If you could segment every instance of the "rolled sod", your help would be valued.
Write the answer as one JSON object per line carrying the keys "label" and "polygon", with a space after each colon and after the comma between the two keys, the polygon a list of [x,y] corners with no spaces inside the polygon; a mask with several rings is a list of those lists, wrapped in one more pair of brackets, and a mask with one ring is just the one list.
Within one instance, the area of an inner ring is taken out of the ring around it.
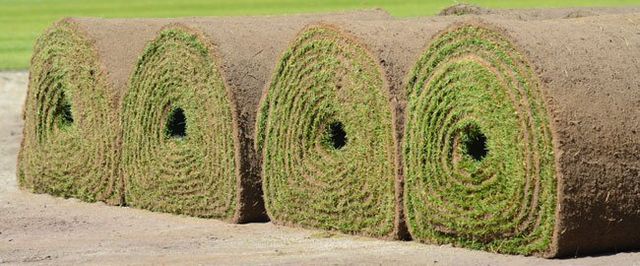
{"label": "rolled sod", "polygon": [[[403,117],[400,112],[405,98],[399,91],[403,90],[401,83],[409,68],[429,38],[437,32],[432,24],[419,20],[397,21],[348,21],[312,24],[300,33],[280,59],[272,80],[261,102],[256,128],[256,145],[263,159],[262,177],[266,210],[274,223],[317,228],[384,238],[408,239],[402,205],[402,171],[399,147]],[[447,23],[440,23],[439,27],[444,28]]]}
{"label": "rolled sod", "polygon": [[303,15],[283,17],[257,17],[178,20],[159,31],[143,52],[131,77],[130,87],[123,100],[122,121],[123,130],[122,165],[127,204],[139,208],[203,217],[212,217],[239,223],[268,220],[263,203],[260,173],[260,160],[254,149],[253,135],[257,105],[266,83],[271,76],[277,58],[284,50],[289,42],[307,23],[318,20],[388,18],[387,13],[382,11],[367,11],[327,15]]}
{"label": "rolled sod", "polygon": [[85,32],[73,20],[62,20],[47,30],[36,42],[31,63],[29,85],[24,112],[24,137],[19,155],[18,168],[18,179],[21,186],[34,192],[51,194],[66,197],[74,197],[89,201],[102,200],[117,204],[121,197],[121,190],[118,185],[116,141],[118,136],[118,117],[116,112],[117,91],[111,89],[101,68],[99,56]]}
{"label": "rolled sod", "polygon": [[639,14],[607,15],[568,20],[520,21],[483,18],[453,25],[437,34],[420,56],[407,79],[406,127],[403,147],[405,183],[405,204],[408,224],[413,239],[431,243],[440,243],[504,253],[557,257],[582,255],[597,252],[626,250],[640,247],[640,136],[640,101],[639,78],[640,37],[637,33]]}

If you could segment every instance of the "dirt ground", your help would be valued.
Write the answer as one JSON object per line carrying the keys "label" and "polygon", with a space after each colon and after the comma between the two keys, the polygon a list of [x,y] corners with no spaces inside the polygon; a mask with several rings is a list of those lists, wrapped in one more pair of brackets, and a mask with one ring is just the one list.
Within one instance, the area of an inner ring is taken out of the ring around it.
{"label": "dirt ground", "polygon": [[64,199],[24,192],[17,188],[15,177],[16,155],[18,151],[22,128],[20,114],[25,95],[28,76],[25,72],[0,72],[0,264],[191,264],[409,264],[434,265],[640,265],[640,252],[622,253],[562,260],[548,260],[530,257],[500,255],[445,246],[426,245],[412,242],[382,241],[368,238],[326,233],[318,231],[276,226],[270,223],[235,225],[209,219],[202,219],[151,212],[127,208],[107,206],[101,203],[85,203],[72,199]]}

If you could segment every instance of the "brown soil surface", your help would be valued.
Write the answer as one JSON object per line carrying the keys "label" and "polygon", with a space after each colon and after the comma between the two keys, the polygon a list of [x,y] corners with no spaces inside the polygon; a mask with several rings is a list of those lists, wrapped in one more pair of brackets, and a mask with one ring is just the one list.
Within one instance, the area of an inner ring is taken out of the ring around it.
{"label": "brown soil surface", "polygon": [[282,227],[267,223],[235,225],[218,221],[157,213],[127,208],[108,206],[101,203],[85,203],[72,199],[64,199],[43,195],[37,195],[21,191],[16,187],[15,165],[22,132],[21,110],[26,92],[27,74],[23,72],[0,73],[0,181],[0,264],[90,264],[111,265],[134,264],[285,264],[289,265],[324,264],[479,265],[636,265],[640,259],[640,253],[621,253],[596,257],[562,260],[549,260],[529,257],[501,255],[444,246],[425,245],[413,242],[384,241],[343,235],[334,235],[316,231]]}

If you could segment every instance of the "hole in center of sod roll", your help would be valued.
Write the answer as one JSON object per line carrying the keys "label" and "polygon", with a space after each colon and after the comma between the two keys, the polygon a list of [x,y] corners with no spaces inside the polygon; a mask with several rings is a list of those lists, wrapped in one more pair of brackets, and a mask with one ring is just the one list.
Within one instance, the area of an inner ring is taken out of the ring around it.
{"label": "hole in center of sod roll", "polygon": [[74,121],[71,108],[71,105],[64,92],[62,90],[59,102],[57,106],[55,115],[57,118],[59,123],[59,127],[62,128],[67,127],[73,124]]}
{"label": "hole in center of sod roll", "polygon": [[333,122],[329,124],[329,125],[326,131],[325,142],[328,145],[332,148],[338,150],[342,149],[346,145],[347,141],[347,137],[344,128],[343,124],[340,122]]}
{"label": "hole in center of sod roll", "polygon": [[180,139],[186,137],[186,117],[182,108],[174,108],[169,114],[167,120],[165,132],[168,137]]}
{"label": "hole in center of sod roll", "polygon": [[470,126],[465,129],[464,134],[463,141],[464,149],[465,153],[475,160],[478,161],[482,161],[486,156],[488,152],[487,145],[487,138],[477,126]]}

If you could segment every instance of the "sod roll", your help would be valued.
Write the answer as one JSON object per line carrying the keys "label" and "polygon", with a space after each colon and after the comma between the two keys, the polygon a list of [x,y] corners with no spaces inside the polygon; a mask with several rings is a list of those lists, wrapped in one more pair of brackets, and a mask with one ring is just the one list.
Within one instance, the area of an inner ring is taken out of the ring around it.
{"label": "sod roll", "polygon": [[160,30],[143,52],[131,77],[130,87],[123,100],[122,121],[123,128],[122,165],[127,204],[139,208],[204,217],[213,217],[234,222],[264,221],[268,219],[264,210],[260,173],[260,159],[254,151],[253,132],[257,107],[262,91],[272,72],[277,58],[284,50],[288,43],[303,26],[314,20],[388,18],[384,11],[369,11],[328,15],[210,19],[188,19],[178,20]]}
{"label": "sod roll", "polygon": [[456,24],[436,35],[420,56],[407,79],[408,104],[406,110],[406,125],[403,148],[405,182],[405,203],[409,229],[414,239],[431,243],[444,243],[496,252],[554,257],[582,255],[595,252],[616,251],[640,247],[640,136],[640,76],[640,55],[639,14],[607,15],[568,20],[516,21],[487,18]]}
{"label": "sod roll", "polygon": [[116,108],[117,91],[111,90],[101,69],[98,55],[91,41],[76,24],[69,20],[62,20],[51,27],[37,40],[32,57],[28,92],[24,112],[24,136],[19,156],[18,169],[18,179],[21,186],[35,192],[44,193],[67,197],[75,197],[88,201],[103,200],[118,204],[121,197],[120,190],[117,185],[117,176],[116,169],[118,158],[115,146],[118,130],[107,130],[117,127],[117,115],[113,112]]}
{"label": "sod roll", "polygon": [[[404,221],[402,191],[403,185],[399,148],[403,118],[401,111],[405,97],[400,93],[402,80],[419,52],[438,27],[443,29],[447,23],[425,22],[421,20],[397,21],[346,21],[312,24],[299,34],[279,61],[272,80],[261,102],[256,129],[256,145],[263,158],[263,184],[266,209],[274,223],[326,229],[384,238],[409,239]],[[439,21],[453,21],[445,17]]]}

